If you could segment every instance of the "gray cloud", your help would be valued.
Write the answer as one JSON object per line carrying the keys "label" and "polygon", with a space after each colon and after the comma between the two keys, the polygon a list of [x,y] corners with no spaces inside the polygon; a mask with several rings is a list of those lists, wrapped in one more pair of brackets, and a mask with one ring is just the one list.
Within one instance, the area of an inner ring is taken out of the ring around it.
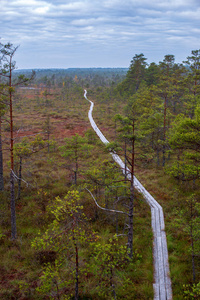
{"label": "gray cloud", "polygon": [[128,67],[131,59],[137,53],[143,53],[148,58],[149,62],[162,60],[165,54],[174,54],[179,63],[190,54],[191,50],[200,48],[199,41],[199,26],[200,4],[198,0],[128,0],[124,1],[118,0],[67,0],[42,1],[34,0],[1,0],[0,23],[0,36],[3,43],[10,41],[16,45],[21,44],[16,55],[17,64],[20,68],[49,67],[90,67],[94,66]]}

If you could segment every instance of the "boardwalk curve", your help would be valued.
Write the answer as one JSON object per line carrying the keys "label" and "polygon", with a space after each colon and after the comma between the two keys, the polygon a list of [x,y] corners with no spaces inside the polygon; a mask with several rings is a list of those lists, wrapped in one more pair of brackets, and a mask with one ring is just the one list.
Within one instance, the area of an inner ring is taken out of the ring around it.
{"label": "boardwalk curve", "polygon": [[[143,196],[151,209],[151,223],[153,234],[153,248],[154,270],[154,282],[153,286],[154,290],[154,300],[172,300],[172,291],[170,275],[168,257],[168,253],[166,236],[165,229],[164,216],[162,207],[159,204],[150,194],[137,179],[134,175],[134,186]],[[108,144],[109,142],[104,136],[97,126],[93,119],[92,114],[94,103],[87,98],[87,92],[88,91],[84,90],[84,95],[85,99],[91,103],[88,115],[91,125],[94,130],[104,144]],[[118,163],[124,173],[125,168],[125,164],[117,154],[110,153],[117,164]]]}

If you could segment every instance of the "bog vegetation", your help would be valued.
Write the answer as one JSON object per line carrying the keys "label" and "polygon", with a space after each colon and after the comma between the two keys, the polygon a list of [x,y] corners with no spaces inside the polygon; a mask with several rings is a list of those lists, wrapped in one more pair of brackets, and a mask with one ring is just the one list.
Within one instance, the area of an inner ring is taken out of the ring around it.
{"label": "bog vegetation", "polygon": [[[114,163],[108,150],[112,149],[117,152],[146,188],[163,207],[165,218],[173,294],[173,299],[195,299],[200,297],[200,187],[200,50],[193,50],[182,64],[176,64],[174,55],[166,55],[160,64],[151,63],[147,65],[144,54],[136,54],[131,61],[129,69],[85,69],[24,71],[23,74],[15,70],[14,53],[19,50],[11,44],[0,44],[0,256],[0,299],[153,299],[153,269],[151,219],[150,210],[141,195],[131,189],[131,184]],[[82,97],[86,88],[88,97],[95,103],[93,115],[95,121],[110,143],[108,149],[101,143],[91,128],[87,115],[90,104]],[[133,204],[133,234],[130,249],[130,198]],[[124,213],[110,212],[116,210]]]}

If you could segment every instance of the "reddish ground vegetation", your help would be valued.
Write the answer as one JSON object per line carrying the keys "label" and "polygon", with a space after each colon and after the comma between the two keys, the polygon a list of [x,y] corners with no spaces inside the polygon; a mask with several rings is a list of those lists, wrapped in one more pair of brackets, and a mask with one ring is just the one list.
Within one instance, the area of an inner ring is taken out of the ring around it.
{"label": "reddish ground vegetation", "polygon": [[[51,120],[51,131],[50,135],[52,139],[53,138],[57,140],[59,140],[75,135],[76,133],[82,136],[83,136],[86,130],[90,128],[89,123],[77,120],[76,118],[75,122],[73,119],[65,119],[57,117],[56,118],[52,117]],[[31,128],[28,126],[29,127],[22,128],[14,132],[14,138],[20,138],[28,136],[33,136],[37,134],[44,134],[44,132],[41,127],[36,126]],[[9,134],[10,133],[7,133],[7,138]]]}

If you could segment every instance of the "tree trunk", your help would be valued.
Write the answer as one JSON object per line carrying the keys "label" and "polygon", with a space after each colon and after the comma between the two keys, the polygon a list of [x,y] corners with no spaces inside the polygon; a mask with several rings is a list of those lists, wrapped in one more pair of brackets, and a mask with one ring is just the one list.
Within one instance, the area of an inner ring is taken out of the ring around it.
{"label": "tree trunk", "polygon": [[192,271],[193,277],[193,281],[194,283],[196,279],[195,264],[194,246],[193,231],[193,222],[192,224],[194,216],[193,209],[193,203],[191,198],[190,211],[190,236],[191,240],[192,256]]}
{"label": "tree trunk", "polygon": [[165,165],[165,157],[166,147],[165,143],[166,139],[166,122],[167,106],[167,99],[165,96],[164,107],[164,121],[163,136],[163,162],[162,164],[164,168]]}
{"label": "tree trunk", "polygon": [[76,148],[75,162],[75,172],[74,170],[75,176],[75,186],[77,184],[77,180],[78,166],[78,155],[77,157],[78,153],[77,155],[77,150]]}
{"label": "tree trunk", "polygon": [[11,199],[11,239],[14,240],[15,240],[17,236],[16,223],[15,203],[14,178],[14,162],[13,145],[14,141],[13,130],[13,120],[12,101],[12,57],[10,57],[10,66],[9,85],[10,89],[9,92],[10,112],[10,158],[11,166],[10,181],[11,195],[10,193]]}
{"label": "tree trunk", "polygon": [[134,188],[131,186],[130,192],[131,191],[129,206],[129,223],[128,240],[128,254],[131,259],[133,255],[133,210],[134,194]]}
{"label": "tree trunk", "polygon": [[158,149],[156,150],[157,156],[157,165],[159,168],[160,164],[160,159],[159,150]]}
{"label": "tree trunk", "polygon": [[49,143],[50,139],[50,119],[48,115],[47,124],[47,133],[48,147],[48,154],[50,151],[50,147]]}
{"label": "tree trunk", "polygon": [[11,169],[10,178],[10,183],[11,199],[11,240],[15,240],[17,236],[16,221],[15,203],[14,184],[14,175],[12,170]]}
{"label": "tree trunk", "polygon": [[127,150],[126,147],[127,149],[126,144],[126,137],[125,139],[125,180],[127,180]]}
{"label": "tree trunk", "polygon": [[78,300],[78,279],[79,281],[78,277],[79,273],[79,268],[78,253],[78,248],[76,243],[75,242],[76,257],[76,270],[75,285],[75,300]]}
{"label": "tree trunk", "polygon": [[48,138],[48,154],[50,151],[50,144],[49,146],[50,135],[49,130],[47,134],[48,134],[47,140]]}
{"label": "tree trunk", "polygon": [[194,251],[193,238],[191,244],[192,242],[192,269],[193,277],[193,281],[194,283],[196,279],[195,264],[195,258]]}
{"label": "tree trunk", "polygon": [[129,223],[128,240],[128,254],[131,259],[133,255],[133,213],[134,195],[134,159],[135,161],[134,157],[135,153],[134,144],[135,140],[134,135],[134,119],[133,121],[133,134],[132,151],[132,158],[131,175],[131,185],[130,190],[131,196],[130,194],[129,211]]}
{"label": "tree trunk", "polygon": [[110,281],[110,285],[112,288],[114,300],[116,300],[116,295],[115,286],[113,282],[113,272],[112,267],[110,271],[111,271]]}
{"label": "tree trunk", "polygon": [[18,192],[17,199],[20,199],[21,195],[21,186],[22,172],[22,157],[20,156],[19,171],[18,186]]}
{"label": "tree trunk", "polygon": [[1,115],[0,117],[0,191],[3,191],[4,190],[4,186],[3,171],[3,159],[2,144],[1,129]]}
{"label": "tree trunk", "polygon": [[191,223],[190,230],[191,245],[192,251],[192,271],[193,277],[193,281],[194,283],[196,279],[195,264],[195,260],[194,247],[193,232],[193,227]]}

